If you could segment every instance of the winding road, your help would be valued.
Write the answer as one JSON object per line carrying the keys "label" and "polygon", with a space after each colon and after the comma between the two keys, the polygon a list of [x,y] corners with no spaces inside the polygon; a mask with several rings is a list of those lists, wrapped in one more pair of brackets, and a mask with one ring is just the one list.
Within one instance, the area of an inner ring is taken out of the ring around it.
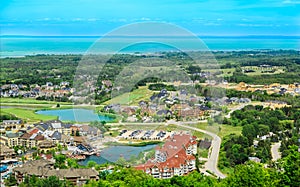
{"label": "winding road", "polygon": [[[209,174],[206,172],[207,170],[211,172],[219,178],[223,178],[222,179],[226,177],[226,175],[221,172],[218,168],[218,162],[220,149],[221,143],[221,138],[216,134],[212,132],[194,127],[188,125],[191,124],[195,124],[200,123],[207,122],[207,120],[194,121],[180,122],[172,120],[171,120],[166,123],[128,123],[124,122],[122,123],[120,119],[119,123],[110,123],[110,125],[127,125],[125,124],[132,125],[136,124],[141,125],[166,125],[171,124],[178,125],[176,126],[196,131],[206,134],[212,137],[211,151],[207,160],[207,161],[204,166],[204,170],[201,171],[205,173],[205,174]],[[229,118],[230,118],[231,113],[235,111],[235,110],[239,110],[249,104],[243,104],[241,105],[231,109],[231,111],[224,117]],[[277,159],[277,155],[275,152],[276,157]]]}
{"label": "winding road", "polygon": [[[205,122],[208,120],[194,121],[179,122],[171,120],[166,123],[131,123],[123,122],[122,125],[143,125],[147,126],[156,125],[165,125],[172,124],[183,128],[192,130],[200,132],[208,135],[212,137],[212,143],[211,148],[212,148],[209,156],[204,166],[204,170],[200,170],[206,174],[209,174],[205,171],[208,170],[215,174],[218,178],[222,178],[222,179],[226,177],[227,176],[222,173],[221,173],[217,166],[218,165],[219,151],[220,151],[221,139],[218,135],[209,131],[190,126],[188,125],[191,124],[196,124],[201,122]],[[115,124],[110,123],[110,125],[120,125],[120,123],[113,123]]]}
{"label": "winding road", "polygon": [[213,138],[211,148],[212,146],[212,149],[207,161],[204,166],[205,166],[205,173],[207,169],[208,170],[215,174],[218,178],[222,178],[222,179],[226,177],[223,173],[221,173],[217,166],[218,164],[219,153],[221,144],[221,138],[217,135],[211,132],[201,129],[185,125],[184,125],[179,122],[178,121],[175,125],[189,129],[207,134]]}

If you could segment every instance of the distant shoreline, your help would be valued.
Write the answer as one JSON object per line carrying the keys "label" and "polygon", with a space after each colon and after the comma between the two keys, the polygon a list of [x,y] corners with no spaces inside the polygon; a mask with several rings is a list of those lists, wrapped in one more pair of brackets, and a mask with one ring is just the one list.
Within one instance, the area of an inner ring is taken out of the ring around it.
{"label": "distant shoreline", "polygon": [[202,35],[188,36],[129,36],[117,36],[98,35],[100,36],[94,35],[89,36],[77,35],[72,35],[68,36],[60,35],[0,35],[0,37],[5,39],[6,38],[103,38],[101,37],[109,38],[186,38],[197,37],[201,39],[208,38],[212,39],[216,38],[216,39],[220,38],[227,39],[239,39],[237,38],[244,39],[300,39],[300,36],[294,35],[250,35],[230,36],[211,36],[207,35],[201,36]]}
{"label": "distant shoreline", "polygon": [[258,51],[262,50],[266,51],[277,50],[300,50],[300,36],[227,36],[145,36],[105,36],[102,41],[101,36],[35,36],[3,35],[1,38],[1,45],[0,58],[4,58],[9,57],[14,58],[27,56],[46,55],[74,55],[97,54],[116,54],[115,50],[120,54],[133,54],[137,53],[142,54],[155,54],[165,52],[174,52],[183,51],[187,52],[192,51]]}
{"label": "distant shoreline", "polygon": [[[110,53],[106,52],[100,53],[93,53],[79,52],[67,53],[59,52],[39,53],[38,52],[30,54],[14,55],[2,55],[1,53],[3,52],[0,52],[0,58],[22,58],[28,56],[44,56],[59,55],[66,56],[79,55],[83,56],[88,54],[89,55],[99,55],[114,54],[116,53]],[[299,51],[300,53],[300,49],[296,49],[290,48],[292,49],[222,49],[216,50],[212,49],[208,51],[215,53],[214,52],[232,52],[236,51],[241,52],[249,52],[254,51],[252,52],[265,51]],[[140,52],[138,51],[134,52],[121,52],[116,54],[118,54],[141,55],[145,54],[146,55],[153,54],[170,53],[175,52],[179,52],[177,51],[165,51],[147,52]],[[195,51],[197,50],[191,50],[189,51],[181,51],[184,52],[207,52],[205,50],[199,51],[201,50]]]}
{"label": "distant shoreline", "polygon": [[[13,55],[2,55],[0,51],[0,59],[3,58],[23,58],[27,56],[49,56],[53,55],[70,56],[74,55],[72,56],[78,55],[83,56],[88,54],[89,55],[97,55],[116,54],[114,53],[87,53],[83,52],[79,53],[80,52],[68,53],[62,53],[64,52],[58,53],[54,52],[50,53],[35,53],[31,54]],[[265,51],[296,51],[300,52],[300,49],[296,49],[290,48],[292,49],[239,49],[233,50],[227,49],[221,50],[223,49],[217,50],[210,50],[210,52],[236,52],[234,51],[243,52],[249,52],[254,51],[252,52]],[[145,55],[154,54],[158,54],[170,52],[171,53],[177,51],[158,51],[156,52],[126,52],[116,53],[119,54],[140,55],[147,54]],[[200,52],[200,51],[196,51],[190,50],[192,51],[182,51],[185,52]],[[201,51],[202,53],[205,50]]]}

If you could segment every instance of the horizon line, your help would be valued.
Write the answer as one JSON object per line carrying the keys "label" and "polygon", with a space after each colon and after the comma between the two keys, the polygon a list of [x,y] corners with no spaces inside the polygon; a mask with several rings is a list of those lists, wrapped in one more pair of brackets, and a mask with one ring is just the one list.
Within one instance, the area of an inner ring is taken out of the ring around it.
{"label": "horizon line", "polygon": [[13,35],[7,34],[3,34],[5,35],[0,34],[0,37],[30,37],[74,37],[90,38],[103,37],[195,37],[193,36],[200,37],[204,37],[211,38],[209,37],[216,38],[224,38],[229,37],[227,38],[233,37],[231,38],[247,37],[249,38],[254,37],[273,38],[279,37],[284,38],[291,38],[293,37],[300,38],[300,35],[195,35],[187,36],[181,35],[183,36],[177,35],[170,36],[160,35],[136,35],[138,36],[130,35],[113,35],[115,36],[105,35],[29,35],[15,34],[17,35],[11,34]]}

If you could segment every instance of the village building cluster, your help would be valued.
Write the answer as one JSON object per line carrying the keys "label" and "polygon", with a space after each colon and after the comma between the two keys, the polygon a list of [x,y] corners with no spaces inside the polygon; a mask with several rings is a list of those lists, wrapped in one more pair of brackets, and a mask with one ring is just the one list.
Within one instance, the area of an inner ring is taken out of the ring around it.
{"label": "village building cluster", "polygon": [[61,98],[63,97],[67,98],[71,96],[75,90],[73,90],[75,89],[70,87],[70,83],[65,81],[61,81],[58,85],[51,83],[53,82],[48,82],[44,85],[33,84],[28,86],[23,84],[8,84],[2,85],[0,89],[0,93],[1,97],[21,97],[28,98],[57,97]]}
{"label": "village building cluster", "polygon": [[[59,145],[63,146],[70,147],[71,156],[73,152],[75,146],[77,153],[89,155],[94,154],[88,140],[94,137],[102,137],[102,132],[98,128],[87,125],[83,125],[73,124],[64,123],[58,120],[54,120],[43,122],[37,123],[26,127],[21,120],[4,120],[1,125],[1,132],[0,139],[1,147],[12,148],[18,146],[24,147],[24,148],[29,150],[34,149],[38,149],[42,153],[47,153],[51,150],[55,148]],[[3,158],[12,159],[14,154],[10,156],[6,156]],[[27,159],[31,159],[31,154],[25,155]]]}
{"label": "village building cluster", "polygon": [[255,85],[247,84],[243,82],[240,82],[240,83],[233,87],[235,89],[239,91],[256,92],[265,92],[268,94],[290,95],[295,96],[300,95],[300,83],[288,84],[283,84],[275,83],[267,85]]}
{"label": "village building cluster", "polygon": [[147,99],[140,101],[137,106],[123,106],[117,103],[113,104],[106,105],[103,109],[104,112],[111,112],[123,115],[125,120],[129,122],[160,122],[165,121],[169,119],[186,120],[203,120],[208,118],[219,113],[220,107],[214,107],[211,105],[220,106],[226,106],[232,104],[250,103],[252,99],[248,98],[239,98],[235,97],[229,98],[224,96],[220,98],[216,97],[208,97],[198,96],[189,93],[185,90],[175,91],[168,91],[165,89],[163,89],[158,92],[156,92],[151,96]]}

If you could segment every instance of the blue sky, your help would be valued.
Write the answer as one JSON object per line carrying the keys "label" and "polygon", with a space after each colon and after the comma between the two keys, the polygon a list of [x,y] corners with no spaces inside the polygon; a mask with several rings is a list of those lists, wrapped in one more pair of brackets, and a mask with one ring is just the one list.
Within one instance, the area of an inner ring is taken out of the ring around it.
{"label": "blue sky", "polygon": [[198,35],[219,35],[223,36],[234,35],[300,35],[300,0],[228,0],[224,1],[218,0],[192,0],[188,1],[178,0],[103,0],[3,0],[0,5],[0,12],[1,34],[4,35],[103,35],[111,30],[123,25],[137,22],[148,21],[154,21],[172,23],[178,25],[187,29]]}

